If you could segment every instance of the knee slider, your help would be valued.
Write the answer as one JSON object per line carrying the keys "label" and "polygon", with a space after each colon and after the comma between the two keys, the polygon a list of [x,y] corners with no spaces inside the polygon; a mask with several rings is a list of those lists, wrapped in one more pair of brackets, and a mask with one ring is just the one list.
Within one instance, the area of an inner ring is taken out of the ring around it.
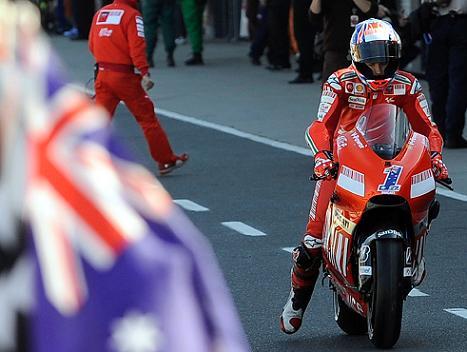
{"label": "knee slider", "polygon": [[294,249],[292,253],[292,258],[295,266],[302,270],[307,271],[318,271],[321,264],[321,253],[317,254],[310,254],[303,243]]}

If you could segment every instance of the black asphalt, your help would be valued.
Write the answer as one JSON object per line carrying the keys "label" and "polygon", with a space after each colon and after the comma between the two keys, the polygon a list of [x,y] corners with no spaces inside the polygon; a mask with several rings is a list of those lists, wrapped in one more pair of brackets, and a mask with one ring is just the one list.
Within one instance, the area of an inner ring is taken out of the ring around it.
{"label": "black asphalt", "polygon": [[[176,151],[189,153],[191,159],[186,166],[165,177],[159,179],[174,199],[188,199],[209,208],[208,212],[185,212],[207,237],[212,245],[231,291],[253,351],[365,351],[374,349],[366,337],[349,337],[342,333],[333,320],[332,295],[326,285],[318,285],[301,330],[290,337],[279,331],[278,318],[289,291],[290,254],[280,248],[295,246],[300,239],[305,226],[314,184],[307,179],[311,172],[312,163],[307,157],[212,130],[161,117],[161,121]],[[442,207],[439,219],[434,224],[426,245],[427,277],[419,289],[429,297],[409,297],[405,303],[401,336],[394,350],[401,351],[467,351],[467,320],[443,311],[448,308],[467,308],[466,257],[467,243],[465,239],[467,224],[466,203],[439,196]],[[150,158],[139,128],[124,107],[120,105],[114,123],[116,132],[125,142],[138,160],[157,174],[156,167]],[[264,237],[246,237],[220,224],[225,221],[241,221],[269,235]]]}

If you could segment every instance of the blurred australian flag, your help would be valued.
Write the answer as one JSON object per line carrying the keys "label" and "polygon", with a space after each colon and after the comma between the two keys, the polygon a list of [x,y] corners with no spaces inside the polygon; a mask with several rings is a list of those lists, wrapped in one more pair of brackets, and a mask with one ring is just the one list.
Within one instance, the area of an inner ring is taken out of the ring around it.
{"label": "blurred australian flag", "polygon": [[[0,112],[0,211],[4,219],[0,225],[0,351],[55,352],[241,352],[250,350],[231,297],[210,245],[174,203],[165,190],[149,172],[131,159],[109,130],[109,118],[103,109],[93,104],[86,96],[67,84],[58,70],[59,65],[45,39],[40,36],[34,40],[17,41],[13,55],[4,60],[0,75],[0,106],[9,106]],[[12,76],[18,89],[10,87]]]}

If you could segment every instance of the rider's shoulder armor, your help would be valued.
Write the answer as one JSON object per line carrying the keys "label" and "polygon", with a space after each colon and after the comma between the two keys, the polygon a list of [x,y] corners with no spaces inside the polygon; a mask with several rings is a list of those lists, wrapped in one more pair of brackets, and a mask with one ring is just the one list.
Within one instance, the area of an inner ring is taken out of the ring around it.
{"label": "rider's shoulder armor", "polygon": [[422,91],[422,88],[417,78],[410,73],[405,71],[399,70],[397,70],[394,76],[394,78],[392,82],[393,85],[399,84],[399,85],[403,84],[405,86],[406,94],[414,95]]}
{"label": "rider's shoulder armor", "polygon": [[325,87],[330,88],[338,93],[351,93],[349,87],[353,87],[353,83],[357,83],[360,82],[357,74],[351,65],[349,67],[338,70],[331,74],[326,82]]}

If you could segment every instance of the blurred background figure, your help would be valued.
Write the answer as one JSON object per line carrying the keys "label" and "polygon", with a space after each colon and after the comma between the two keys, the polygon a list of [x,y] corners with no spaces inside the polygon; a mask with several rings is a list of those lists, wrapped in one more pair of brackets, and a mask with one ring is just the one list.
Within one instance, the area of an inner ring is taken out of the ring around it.
{"label": "blurred background figure", "polygon": [[289,13],[291,2],[291,0],[266,0],[268,24],[268,49],[269,51],[268,56],[270,63],[266,68],[272,71],[278,71],[284,69],[291,69],[290,58],[289,20]]}
{"label": "blurred background figure", "polygon": [[186,43],[186,39],[187,35],[186,27],[183,19],[183,15],[180,4],[178,1],[176,1],[174,13],[175,29],[175,37],[176,35],[175,43],[178,45],[182,45]]}
{"label": "blurred background figure", "polygon": [[65,0],[57,0],[55,10],[55,33],[59,34],[63,34],[67,30],[71,29],[71,24],[70,19],[72,18],[71,9],[69,2],[65,2]]}
{"label": "blurred background figure", "polygon": [[164,40],[164,44],[166,53],[166,62],[169,67],[175,67],[174,55],[174,51],[176,47],[175,38],[176,31],[175,24],[175,16],[176,0],[144,0],[142,8],[143,17],[145,29],[146,47],[147,56],[149,67],[154,67],[154,52],[156,48],[158,39],[158,33],[159,27],[161,27]]}
{"label": "blurred background figure", "polygon": [[205,352],[247,352],[249,348],[230,296],[212,251],[204,238],[174,204],[168,194],[147,170],[134,163],[109,130],[109,115],[65,82],[59,61],[40,32],[39,15],[29,3],[0,0],[0,146],[0,210],[2,217],[0,224],[0,324],[0,350],[11,352],[109,352],[134,351],[157,352],[182,351]]}
{"label": "blurred background figure", "polygon": [[323,32],[323,56],[322,83],[326,82],[329,76],[335,71],[349,66],[351,62],[348,48],[351,36],[357,23],[376,16],[378,9],[378,5],[377,0],[335,0],[331,1],[323,0],[312,0],[310,8],[310,20],[318,32]]}
{"label": "blurred background figure", "polygon": [[[378,5],[377,18],[389,22],[396,30],[399,34],[402,42],[401,55],[399,67],[405,70],[408,64],[412,62],[421,53],[421,49],[416,44],[417,41],[421,39],[421,35],[414,35],[413,30],[413,25],[408,17],[405,13],[404,9],[401,8],[401,2],[394,0],[380,0]],[[420,79],[425,79],[424,74],[421,72],[410,72]]]}
{"label": "blurred background figure", "polygon": [[87,40],[91,26],[92,20],[95,10],[95,0],[71,0],[72,6],[73,17],[73,21],[75,25],[75,30],[67,36],[72,40]]}
{"label": "blurred background figure", "polygon": [[299,65],[297,77],[288,82],[292,84],[313,83],[314,55],[314,46],[316,31],[315,27],[310,22],[308,16],[308,11],[311,4],[311,0],[292,0],[293,12],[293,24],[294,32],[298,47],[299,55],[298,63]]}
{"label": "blurred background figure", "polygon": [[247,0],[247,6],[246,15],[248,19],[250,38],[251,44],[249,54],[250,60],[253,65],[261,65],[261,59],[268,44],[268,15],[266,3],[266,0]]}
{"label": "blurred background figure", "polygon": [[182,12],[188,36],[192,49],[192,57],[186,60],[185,64],[190,66],[195,65],[204,65],[203,55],[202,57],[203,49],[203,16],[206,4],[206,0],[179,0],[181,5]]}
{"label": "blurred background figure", "polygon": [[429,85],[432,110],[434,121],[438,126],[446,141],[445,148],[467,148],[467,140],[462,137],[465,124],[465,115],[467,107],[467,55],[467,0],[437,0],[421,6],[431,7],[433,16],[431,17],[429,33],[424,33],[427,37],[427,44],[428,52],[426,66],[426,75]]}

